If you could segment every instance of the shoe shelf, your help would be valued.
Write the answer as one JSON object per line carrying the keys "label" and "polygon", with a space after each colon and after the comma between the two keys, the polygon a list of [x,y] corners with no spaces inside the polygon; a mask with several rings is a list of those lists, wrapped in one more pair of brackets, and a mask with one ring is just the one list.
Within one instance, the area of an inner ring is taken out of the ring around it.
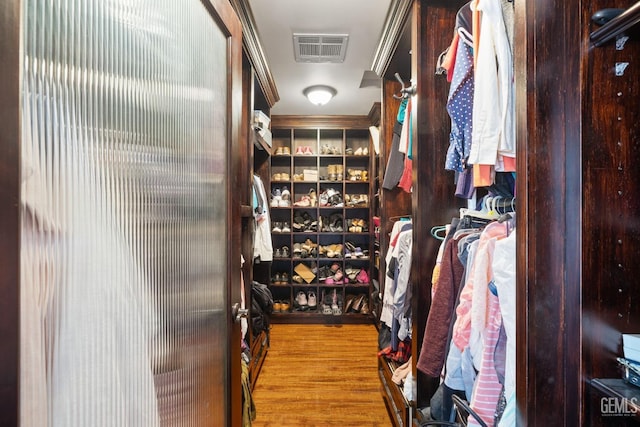
{"label": "shoe shelf", "polygon": [[269,341],[268,337],[265,331],[261,331],[258,335],[253,337],[250,350],[251,358],[249,362],[249,370],[252,389],[255,385],[268,351]]}
{"label": "shoe shelf", "polygon": [[331,323],[348,322],[369,323],[373,321],[369,304],[372,286],[370,282],[373,241],[369,204],[372,195],[370,175],[371,167],[371,146],[368,129],[281,129],[273,128],[273,154],[270,165],[271,216],[274,259],[271,265],[270,287],[278,307],[272,319],[277,322],[317,322]]}
{"label": "shoe shelf", "polygon": [[416,404],[413,402],[408,402],[403,393],[400,385],[396,384],[393,380],[394,371],[399,368],[399,364],[389,361],[382,356],[378,356],[378,373],[384,392],[382,395],[393,425],[395,427],[403,427],[412,426]]}

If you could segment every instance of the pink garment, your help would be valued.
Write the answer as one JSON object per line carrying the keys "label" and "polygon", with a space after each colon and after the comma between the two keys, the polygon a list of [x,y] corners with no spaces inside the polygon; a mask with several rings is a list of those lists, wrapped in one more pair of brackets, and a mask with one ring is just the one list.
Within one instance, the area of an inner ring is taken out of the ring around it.
{"label": "pink garment", "polygon": [[474,277],[473,281],[474,285],[472,298],[471,315],[471,331],[483,331],[488,323],[488,299],[490,292],[488,288],[489,282],[493,280],[493,273],[492,264],[496,241],[506,236],[506,227],[502,227],[500,233],[485,240],[481,250],[476,252],[474,260]]}
{"label": "pink garment", "polygon": [[472,262],[467,280],[460,294],[459,304],[456,308],[456,319],[452,333],[452,343],[462,352],[465,348],[469,346],[471,331],[471,306],[473,290],[473,279],[474,267]]}
{"label": "pink garment", "polygon": [[403,174],[401,179],[398,185],[398,187],[404,190],[405,192],[410,193],[412,192],[412,160],[405,156],[405,165]]}
{"label": "pink garment", "polygon": [[[499,335],[500,327],[502,322],[499,302],[498,297],[490,293],[488,301],[489,311],[488,324],[483,335],[483,347],[481,367],[475,383],[473,395],[470,404],[471,408],[479,415],[487,425],[493,425],[496,408],[502,388],[496,373],[496,367],[494,361],[494,354]],[[468,422],[468,426],[480,426],[473,417],[469,417]]]}
{"label": "pink garment", "polygon": [[[476,259],[482,260],[488,249],[493,250],[495,239],[505,237],[507,231],[506,224],[502,223],[494,222],[486,226],[480,237],[474,260],[472,261],[468,277],[463,289],[460,294],[460,300],[456,310],[457,317],[454,325],[452,338],[453,342],[460,351],[462,351],[469,346],[472,329],[471,325],[472,321],[472,310],[474,310],[474,317],[481,313],[487,312],[480,307],[486,307],[486,301],[474,301],[474,296],[482,293],[486,295],[488,293],[487,288],[488,283],[486,271],[479,270],[476,274]],[[478,257],[480,253],[484,254],[479,259]],[[481,288],[474,291],[476,286]],[[474,330],[479,333],[482,329]],[[487,265],[483,261],[481,265]],[[476,303],[476,307],[472,306]]]}
{"label": "pink garment", "polygon": [[516,170],[516,159],[517,158],[504,155],[503,158],[503,162],[504,166],[503,171],[506,172],[515,172]]}

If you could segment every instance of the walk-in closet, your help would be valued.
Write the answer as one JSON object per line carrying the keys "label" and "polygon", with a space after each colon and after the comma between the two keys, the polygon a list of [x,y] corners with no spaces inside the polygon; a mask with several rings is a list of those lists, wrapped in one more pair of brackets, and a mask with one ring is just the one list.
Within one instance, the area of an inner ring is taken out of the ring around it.
{"label": "walk-in closet", "polygon": [[633,0],[323,0],[224,0],[132,2],[5,0],[0,6],[0,236],[0,426],[369,426],[373,427],[472,426],[631,426],[640,423],[640,168],[640,2]]}

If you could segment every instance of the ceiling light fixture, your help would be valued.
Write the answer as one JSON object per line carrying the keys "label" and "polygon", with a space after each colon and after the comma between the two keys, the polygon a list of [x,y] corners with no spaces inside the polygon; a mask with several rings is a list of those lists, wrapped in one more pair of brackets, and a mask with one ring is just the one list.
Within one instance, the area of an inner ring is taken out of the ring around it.
{"label": "ceiling light fixture", "polygon": [[332,87],[324,85],[314,85],[304,89],[303,93],[307,98],[310,102],[316,105],[321,106],[326,104],[336,95],[337,91]]}

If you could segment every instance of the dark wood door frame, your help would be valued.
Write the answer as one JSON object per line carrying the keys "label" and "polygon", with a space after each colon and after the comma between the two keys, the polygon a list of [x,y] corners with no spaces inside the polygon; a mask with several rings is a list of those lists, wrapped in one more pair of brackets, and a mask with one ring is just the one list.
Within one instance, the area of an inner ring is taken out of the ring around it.
{"label": "dark wood door frame", "polygon": [[226,245],[228,250],[226,296],[227,294],[227,365],[225,371],[229,388],[227,392],[227,419],[230,426],[237,427],[242,425],[241,345],[241,336],[240,325],[230,308],[241,301],[241,282],[242,222],[237,220],[241,217],[241,208],[245,197],[236,197],[237,190],[247,185],[246,174],[245,154],[247,134],[243,129],[243,99],[242,54],[242,26],[230,3],[225,0],[203,0],[206,6],[213,8],[212,16],[220,22],[222,28],[228,31],[228,59],[227,66],[228,88],[227,107],[228,127],[227,132],[229,144],[227,155],[227,168],[229,175],[227,182],[227,218],[228,224]]}
{"label": "dark wood door frame", "polygon": [[0,5],[0,82],[0,153],[0,234],[0,320],[0,425],[7,426],[18,425],[18,405],[19,345],[20,293],[19,289],[20,277],[20,237],[19,214],[20,190],[20,145],[21,141],[20,84],[20,0],[5,0]]}

